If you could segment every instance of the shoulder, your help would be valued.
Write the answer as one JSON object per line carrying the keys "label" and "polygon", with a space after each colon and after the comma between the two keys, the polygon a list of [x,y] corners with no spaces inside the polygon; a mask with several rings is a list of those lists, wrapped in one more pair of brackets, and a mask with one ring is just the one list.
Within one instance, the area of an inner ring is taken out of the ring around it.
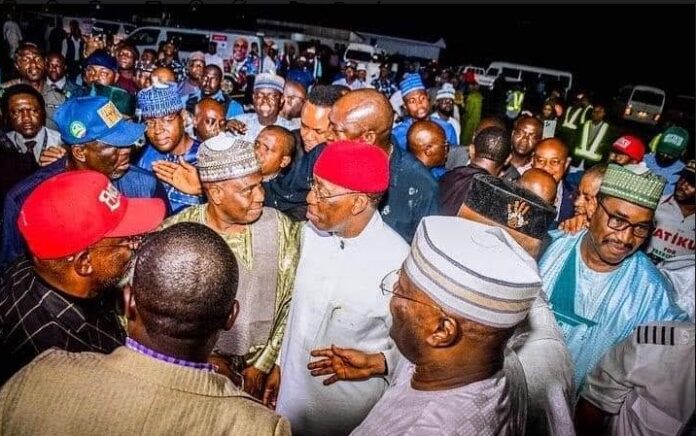
{"label": "shoulder", "polygon": [[160,226],[160,230],[171,226],[178,223],[185,222],[200,222],[198,217],[202,209],[206,207],[206,204],[201,204],[199,205],[193,205],[185,208],[178,213],[165,219]]}
{"label": "shoulder", "polygon": [[229,424],[236,434],[259,434],[290,435],[290,426],[287,420],[266,407],[251,396],[241,393],[241,395],[227,398],[221,402],[221,408],[227,412],[217,415],[221,418],[227,417]]}
{"label": "shoulder", "polygon": [[40,386],[45,382],[47,389],[55,378],[63,376],[67,373],[78,373],[82,376],[88,375],[90,369],[95,367],[101,363],[106,355],[101,353],[87,352],[79,352],[81,353],[70,352],[56,348],[51,348],[41,353],[12,377],[3,388],[12,389],[12,386],[17,387],[25,383]]}

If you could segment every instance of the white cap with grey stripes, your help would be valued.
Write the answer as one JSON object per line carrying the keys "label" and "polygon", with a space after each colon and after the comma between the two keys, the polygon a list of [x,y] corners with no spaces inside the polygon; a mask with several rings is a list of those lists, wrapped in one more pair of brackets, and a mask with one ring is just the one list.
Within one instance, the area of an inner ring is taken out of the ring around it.
{"label": "white cap with grey stripes", "polygon": [[404,263],[404,271],[417,287],[426,293],[445,309],[478,323],[499,328],[512,327],[524,320],[541,288],[541,281],[536,262],[507,232],[500,228],[485,225],[457,217],[430,216],[422,219],[416,232],[409,255]]}

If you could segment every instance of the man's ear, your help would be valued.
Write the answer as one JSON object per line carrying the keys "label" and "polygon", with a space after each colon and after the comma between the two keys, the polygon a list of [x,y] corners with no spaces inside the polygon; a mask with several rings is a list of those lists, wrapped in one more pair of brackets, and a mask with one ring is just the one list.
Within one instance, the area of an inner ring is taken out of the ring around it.
{"label": "man's ear", "polygon": [[445,348],[454,345],[458,340],[460,335],[459,333],[460,327],[458,322],[452,317],[441,315],[437,327],[426,339],[427,344],[434,348]]}
{"label": "man's ear", "polygon": [[356,196],[351,210],[352,215],[356,216],[363,212],[367,208],[369,204],[369,200],[367,196],[363,194]]}
{"label": "man's ear", "polygon": [[473,143],[469,145],[469,159],[472,160],[475,158],[475,147]]}
{"label": "man's ear", "polygon": [[86,147],[83,145],[73,145],[70,149],[69,151],[72,155],[74,159],[78,161],[83,163],[86,162]]}
{"label": "man's ear", "polygon": [[207,190],[207,196],[210,202],[216,205],[221,205],[223,197],[224,194],[222,188],[217,184],[212,184]]}
{"label": "man's ear", "polygon": [[361,135],[361,138],[365,143],[370,144],[376,144],[377,138],[377,133],[372,130],[368,130]]}
{"label": "man's ear", "polygon": [[232,307],[231,310],[226,321],[223,329],[226,331],[230,330],[234,324],[235,321],[239,313],[239,304],[238,300],[234,299]]}
{"label": "man's ear", "polygon": [[284,156],[281,161],[280,164],[280,168],[283,169],[287,167],[292,161],[292,160],[291,156]]}
{"label": "man's ear", "polygon": [[76,273],[81,276],[90,276],[93,272],[93,267],[91,263],[91,256],[88,250],[84,250],[74,255],[73,266]]}

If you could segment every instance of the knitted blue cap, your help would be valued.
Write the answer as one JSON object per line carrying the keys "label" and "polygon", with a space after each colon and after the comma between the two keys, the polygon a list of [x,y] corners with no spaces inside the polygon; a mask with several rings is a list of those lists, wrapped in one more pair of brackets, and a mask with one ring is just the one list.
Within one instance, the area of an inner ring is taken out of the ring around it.
{"label": "knitted blue cap", "polygon": [[421,90],[425,90],[423,83],[419,74],[415,73],[411,74],[406,74],[403,79],[400,83],[399,87],[403,98],[408,94],[414,91]]}
{"label": "knitted blue cap", "polygon": [[140,116],[144,118],[152,118],[165,116],[177,113],[184,109],[183,103],[176,90],[176,86],[157,83],[146,89],[141,90],[137,95],[137,105]]}

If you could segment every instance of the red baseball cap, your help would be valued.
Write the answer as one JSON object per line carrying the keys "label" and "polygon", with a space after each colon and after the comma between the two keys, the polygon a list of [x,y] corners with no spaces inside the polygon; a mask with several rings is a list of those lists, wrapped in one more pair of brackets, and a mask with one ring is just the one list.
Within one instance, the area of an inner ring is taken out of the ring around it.
{"label": "red baseball cap", "polygon": [[368,193],[381,193],[387,191],[389,184],[389,156],[377,146],[356,141],[337,141],[327,145],[317,160],[314,167],[314,174],[319,177],[337,185],[357,192]]}
{"label": "red baseball cap", "polygon": [[153,231],[162,221],[165,214],[165,204],[161,199],[139,198],[128,198],[122,195],[105,175],[91,170],[65,171],[40,183],[23,203],[17,222],[18,227],[26,242],[31,253],[39,259],[58,259],[81,251],[106,237],[126,237]]}
{"label": "red baseball cap", "polygon": [[642,140],[634,136],[627,135],[619,138],[612,145],[613,150],[626,155],[638,162],[642,162],[645,152],[645,146]]}

